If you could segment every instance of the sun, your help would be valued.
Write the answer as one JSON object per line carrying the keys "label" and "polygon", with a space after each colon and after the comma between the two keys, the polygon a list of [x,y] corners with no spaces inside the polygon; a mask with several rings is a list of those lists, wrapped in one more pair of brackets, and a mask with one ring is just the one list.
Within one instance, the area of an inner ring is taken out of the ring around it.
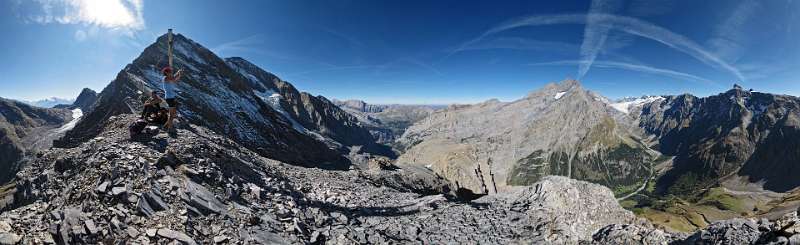
{"label": "sun", "polygon": [[73,0],[66,3],[69,5],[67,12],[59,21],[63,23],[85,23],[107,28],[117,28],[138,29],[143,27],[144,23],[141,12],[143,3],[139,0]]}

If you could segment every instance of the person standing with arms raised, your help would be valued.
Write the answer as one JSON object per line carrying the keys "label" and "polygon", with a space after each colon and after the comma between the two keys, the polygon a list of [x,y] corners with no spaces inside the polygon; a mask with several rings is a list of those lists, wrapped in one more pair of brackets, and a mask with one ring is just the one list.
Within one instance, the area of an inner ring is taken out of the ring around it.
{"label": "person standing with arms raised", "polygon": [[164,75],[163,88],[165,92],[165,96],[164,96],[169,108],[169,116],[167,121],[164,126],[167,131],[172,130],[174,120],[177,114],[178,101],[177,100],[177,84],[181,77],[183,70],[179,69],[178,71],[173,73],[172,48],[173,41],[172,36],[172,29],[168,29],[168,61],[169,65],[161,70],[163,75]]}

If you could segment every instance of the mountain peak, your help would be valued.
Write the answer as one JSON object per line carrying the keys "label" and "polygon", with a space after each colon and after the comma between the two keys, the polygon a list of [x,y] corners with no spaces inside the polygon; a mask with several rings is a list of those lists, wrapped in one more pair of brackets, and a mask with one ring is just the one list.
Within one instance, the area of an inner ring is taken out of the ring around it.
{"label": "mountain peak", "polygon": [[574,87],[580,87],[581,85],[581,83],[577,80],[568,78],[564,80],[559,83],[559,87],[562,87],[568,89]]}
{"label": "mountain peak", "polygon": [[572,79],[566,79],[560,82],[553,82],[546,84],[543,88],[529,92],[525,98],[536,98],[542,96],[550,96],[558,99],[565,95],[570,91],[574,92],[583,91],[583,87],[579,81]]}

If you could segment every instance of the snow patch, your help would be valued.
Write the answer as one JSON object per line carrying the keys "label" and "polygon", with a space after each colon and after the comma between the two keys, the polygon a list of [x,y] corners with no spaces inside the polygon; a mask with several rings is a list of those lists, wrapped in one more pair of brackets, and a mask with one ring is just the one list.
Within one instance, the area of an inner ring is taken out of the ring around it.
{"label": "snow patch", "polygon": [[182,54],[186,57],[191,59],[192,60],[197,63],[203,64],[207,64],[197,53],[192,51],[192,47],[187,45],[185,42],[175,42],[176,45],[174,46],[175,50]]}
{"label": "snow patch", "polygon": [[226,64],[230,67],[249,80],[251,84],[252,85],[257,88],[262,89],[266,89],[261,84],[261,80],[256,76],[252,74],[242,67],[238,66],[235,62],[230,62],[226,61]]}
{"label": "snow patch", "polygon": [[641,106],[648,103],[654,102],[665,98],[658,96],[652,96],[654,97],[649,97],[639,98],[632,100],[615,103],[611,103],[610,106],[615,109],[626,114],[628,114],[630,109],[633,108]]}
{"label": "snow patch", "polygon": [[58,129],[57,131],[58,133],[62,133],[67,131],[73,129],[77,123],[83,115],[82,109],[78,108],[77,108],[72,110],[72,120]]}
{"label": "snow patch", "polygon": [[270,106],[274,110],[276,111],[288,121],[292,124],[293,128],[298,131],[303,133],[310,132],[305,128],[298,122],[291,117],[282,107],[280,103],[283,98],[280,94],[272,90],[267,90],[264,92],[254,91],[255,95]]}
{"label": "snow patch", "polygon": [[330,141],[325,137],[321,135],[316,132],[309,130],[304,127],[298,122],[287,112],[283,108],[280,103],[283,99],[282,95],[272,90],[265,90],[265,92],[260,92],[254,89],[254,94],[267,104],[274,110],[280,114],[283,118],[290,122],[293,128],[299,132],[313,137],[323,142]]}
{"label": "snow patch", "polygon": [[558,92],[554,97],[554,99],[558,100],[559,99],[565,95],[567,93],[565,92]]}
{"label": "snow patch", "polygon": [[[187,83],[179,83],[180,90],[197,96],[204,107],[217,113],[227,119],[227,123],[221,126],[226,133],[232,133],[238,135],[240,138],[251,141],[264,140],[259,136],[258,129],[254,128],[248,121],[248,119],[264,124],[269,127],[270,123],[260,112],[259,107],[251,100],[233,92],[228,86],[230,82],[223,78],[216,76],[203,76],[203,83],[207,86],[208,90],[200,90]],[[181,114],[191,118],[197,116],[188,110],[184,110],[181,106]],[[246,117],[241,116],[246,115]]]}

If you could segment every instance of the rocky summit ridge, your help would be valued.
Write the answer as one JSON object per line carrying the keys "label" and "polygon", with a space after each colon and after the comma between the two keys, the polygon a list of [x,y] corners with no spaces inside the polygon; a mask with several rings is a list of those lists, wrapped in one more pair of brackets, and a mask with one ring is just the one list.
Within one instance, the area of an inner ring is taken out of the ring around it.
{"label": "rocky summit ridge", "polygon": [[[647,228],[646,223],[618,205],[610,190],[599,185],[560,177],[546,177],[529,187],[521,187],[512,192],[481,198],[471,202],[461,202],[443,194],[421,195],[436,192],[443,182],[432,175],[408,169],[381,169],[338,171],[299,167],[265,158],[202,126],[188,124],[177,130],[178,138],[171,138],[166,134],[130,139],[124,129],[135,115],[112,116],[101,133],[96,137],[73,148],[54,148],[47,151],[19,173],[8,198],[12,199],[0,214],[0,243],[85,243],[118,242],[147,244],[175,241],[185,244],[233,243],[285,244],[294,243],[465,243],[476,242],[494,244],[542,242],[575,244],[581,242],[591,242],[596,231],[613,224],[635,225]],[[644,237],[667,242],[675,236],[655,230]]]}
{"label": "rocky summit ridge", "polygon": [[27,244],[124,243],[157,244],[176,242],[182,244],[356,244],[409,243],[438,244],[446,243],[521,244],[737,244],[797,241],[800,237],[800,220],[794,212],[776,221],[744,219],[719,222],[692,235],[667,233],[619,206],[610,189],[600,185],[558,176],[548,176],[531,185],[465,202],[440,193],[444,181],[426,172],[404,168],[339,171],[300,167],[265,158],[202,126],[187,124],[177,130],[178,138],[172,138],[166,134],[130,139],[123,128],[135,115],[113,116],[98,136],[73,148],[55,148],[46,151],[18,174],[12,188],[4,192],[6,200],[11,199],[0,214],[0,244]]}
{"label": "rocky summit ridge", "polygon": [[[177,33],[174,40],[175,50],[175,67],[185,71],[178,88],[177,100],[180,105],[179,110],[180,119],[198,125],[203,125],[216,132],[228,136],[242,145],[262,155],[298,165],[327,168],[345,169],[354,163],[346,157],[354,146],[361,153],[392,156],[393,152],[387,147],[377,144],[367,129],[361,126],[356,118],[348,114],[323,97],[300,92],[287,82],[241,58],[221,58],[203,46]],[[167,39],[166,35],[159,38],[121,71],[113,81],[97,95],[96,102],[75,127],[53,144],[58,147],[73,147],[93,138],[100,133],[108,118],[112,116],[137,112],[141,110],[143,102],[152,91],[160,91],[162,86],[160,69],[166,65]]]}

